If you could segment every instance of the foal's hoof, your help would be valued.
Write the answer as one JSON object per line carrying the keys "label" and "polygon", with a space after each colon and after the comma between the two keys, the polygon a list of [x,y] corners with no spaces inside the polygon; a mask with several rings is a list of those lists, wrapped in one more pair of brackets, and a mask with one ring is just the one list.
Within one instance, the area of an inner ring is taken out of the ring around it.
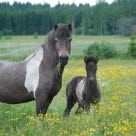
{"label": "foal's hoof", "polygon": [[65,119],[67,119],[69,115],[65,114],[63,114],[62,118]]}

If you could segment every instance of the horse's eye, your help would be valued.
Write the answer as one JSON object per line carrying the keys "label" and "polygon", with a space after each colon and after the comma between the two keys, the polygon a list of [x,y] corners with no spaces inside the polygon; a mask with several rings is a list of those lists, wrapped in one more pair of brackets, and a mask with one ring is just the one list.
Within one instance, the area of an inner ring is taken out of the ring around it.
{"label": "horse's eye", "polygon": [[73,40],[71,39],[68,41],[71,42]]}

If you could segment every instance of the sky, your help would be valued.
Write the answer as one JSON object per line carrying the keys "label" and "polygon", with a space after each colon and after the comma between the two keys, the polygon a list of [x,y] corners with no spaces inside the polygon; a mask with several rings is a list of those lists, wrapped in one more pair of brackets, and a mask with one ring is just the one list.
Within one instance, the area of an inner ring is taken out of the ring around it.
{"label": "sky", "polygon": [[[83,4],[88,3],[92,6],[93,5],[95,5],[97,0],[4,0],[0,0],[0,2],[9,2],[11,4],[15,3],[13,2],[15,1],[23,3],[30,2],[33,4],[35,4],[42,3],[40,4],[48,3],[52,6],[50,7],[54,7],[58,2],[59,1],[61,5],[62,4],[64,4],[62,3],[67,4],[69,4],[67,3],[72,4],[73,2],[77,5],[79,5],[81,2]],[[111,3],[115,0],[106,0],[106,2]]]}

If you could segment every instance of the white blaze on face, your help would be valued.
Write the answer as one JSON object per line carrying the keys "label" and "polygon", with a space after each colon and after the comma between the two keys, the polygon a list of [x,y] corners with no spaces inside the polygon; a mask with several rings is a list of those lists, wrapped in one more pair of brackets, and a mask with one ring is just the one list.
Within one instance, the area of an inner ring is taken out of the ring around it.
{"label": "white blaze on face", "polygon": [[80,81],[77,86],[76,90],[76,94],[78,98],[78,99],[80,103],[83,99],[82,94],[84,87],[85,83],[84,79]]}
{"label": "white blaze on face", "polygon": [[35,92],[38,86],[39,82],[39,69],[41,62],[43,58],[43,50],[41,47],[39,50],[33,58],[29,60],[26,66],[26,72],[25,85],[26,89],[27,87],[28,92],[31,92],[32,91],[34,95],[35,98]]}

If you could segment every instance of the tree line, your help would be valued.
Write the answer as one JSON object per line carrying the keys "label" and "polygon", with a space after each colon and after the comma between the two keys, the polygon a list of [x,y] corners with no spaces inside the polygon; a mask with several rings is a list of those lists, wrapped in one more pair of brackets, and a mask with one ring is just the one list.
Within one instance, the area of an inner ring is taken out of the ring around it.
{"label": "tree line", "polygon": [[71,23],[73,26],[74,30],[74,34],[83,35],[114,35],[118,34],[125,35],[129,35],[132,31],[136,31],[136,0],[115,0],[113,3],[109,4],[103,0],[98,0],[97,4],[95,6],[91,6],[88,4],[84,4],[86,5],[81,4],[77,7],[74,3],[70,5],[68,4],[62,4],[58,3],[55,7],[51,7],[50,5],[46,3],[42,5],[43,4],[41,4],[21,3],[16,2],[12,5],[6,2],[7,3],[4,2],[0,3],[0,34],[7,35],[30,35],[36,32],[39,34],[45,34],[52,29],[53,26],[58,23]]}

